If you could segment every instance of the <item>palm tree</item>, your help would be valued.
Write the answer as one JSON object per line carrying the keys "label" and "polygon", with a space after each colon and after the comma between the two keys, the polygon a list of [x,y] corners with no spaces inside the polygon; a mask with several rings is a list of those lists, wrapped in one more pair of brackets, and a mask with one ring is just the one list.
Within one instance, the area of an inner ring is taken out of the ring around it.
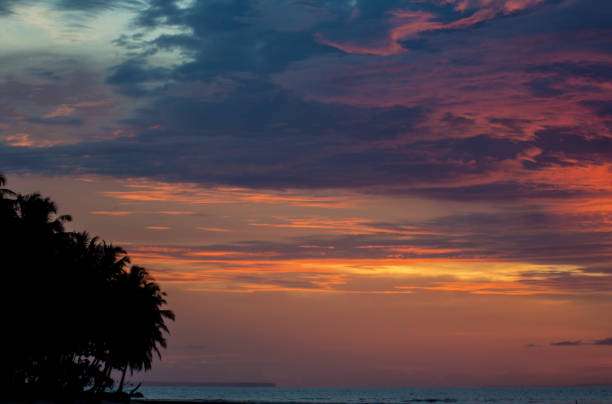
{"label": "palm tree", "polygon": [[161,358],[160,348],[166,348],[166,341],[164,333],[169,333],[165,320],[175,320],[174,312],[162,308],[166,304],[165,293],[161,291],[159,285],[154,282],[147,270],[142,267],[133,265],[128,272],[124,272],[117,282],[117,290],[119,297],[116,301],[122,303],[122,310],[119,314],[119,322],[123,328],[121,341],[117,344],[115,361],[116,367],[123,373],[117,391],[122,392],[127,370],[129,369],[131,374],[135,371],[150,370],[155,355]]}
{"label": "palm tree", "polygon": [[126,251],[120,247],[103,241],[101,247],[100,268],[108,281],[113,280],[121,276],[125,272],[125,268],[129,265],[130,261]]}
{"label": "palm tree", "polygon": [[14,210],[14,198],[7,198],[4,196],[15,196],[14,192],[10,190],[5,188],[1,188],[6,184],[6,177],[2,174],[0,174],[0,214],[3,218],[4,223],[5,227],[7,224],[7,220],[14,220],[16,216]]}
{"label": "palm tree", "polygon": [[[72,217],[69,215],[56,216],[57,212],[57,205],[48,198],[44,198],[38,193],[24,195],[18,195],[16,200],[19,214],[21,221],[28,227],[33,226],[41,230],[46,229],[43,234],[64,232],[64,223],[71,221]],[[31,228],[31,231],[36,229]]]}
{"label": "palm tree", "polygon": [[121,321],[117,321],[118,314],[126,309],[122,305],[121,299],[117,299],[117,294],[116,292],[117,284],[126,273],[126,267],[130,264],[130,260],[126,252],[123,248],[102,241],[97,247],[97,253],[96,274],[100,279],[99,285],[104,285],[100,301],[103,303],[98,306],[99,315],[98,320],[98,325],[100,328],[97,335],[101,337],[101,343],[98,344],[98,353],[97,357],[103,359],[105,363],[103,374],[108,381],[114,366],[114,359],[117,354],[118,347],[121,347],[121,342],[124,337],[123,325]]}
{"label": "palm tree", "polygon": [[[73,356],[69,346],[71,340],[66,328],[74,319],[68,316],[70,304],[68,297],[71,290],[63,269],[64,258],[62,245],[64,241],[64,223],[70,220],[70,216],[57,216],[57,206],[48,198],[42,198],[38,193],[1,199],[2,233],[1,238],[3,262],[4,304],[17,309],[7,315],[8,327],[3,360],[16,376],[13,380],[15,387],[27,384],[40,391],[48,391],[65,387],[60,381],[66,375],[73,372],[75,368],[64,364],[72,361]],[[3,196],[13,192],[2,192]]]}
{"label": "palm tree", "polygon": [[174,320],[174,313],[164,308],[166,304],[165,295],[144,268],[137,266],[129,268],[130,260],[125,250],[85,233],[66,232],[64,226],[72,218],[57,214],[57,206],[53,201],[38,194],[21,195],[2,188],[7,178],[0,174],[0,256],[4,257],[0,272],[3,277],[4,290],[0,297],[0,306],[11,308],[4,315],[5,330],[0,334],[0,384],[5,395],[18,397],[29,392],[44,396],[82,392],[89,385],[94,392],[101,392],[112,386],[111,372],[115,369],[122,373],[118,391],[122,391],[127,371],[150,370],[154,356],[161,357],[160,349],[166,347],[167,320]]}
{"label": "palm tree", "polygon": [[2,201],[2,207],[4,208],[8,207],[12,208],[14,200],[5,198],[5,194],[12,197],[16,196],[14,192],[10,190],[5,188],[1,188],[2,187],[6,184],[6,177],[2,174],[0,173],[0,201]]}

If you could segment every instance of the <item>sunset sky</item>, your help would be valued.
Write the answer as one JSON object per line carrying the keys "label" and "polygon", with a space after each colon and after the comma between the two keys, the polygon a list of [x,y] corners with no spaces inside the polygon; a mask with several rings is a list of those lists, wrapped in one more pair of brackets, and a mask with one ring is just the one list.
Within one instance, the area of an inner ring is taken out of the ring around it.
{"label": "sunset sky", "polygon": [[564,385],[612,383],[612,0],[0,0],[0,167],[9,188],[22,193],[39,192],[59,203],[60,213],[74,216],[69,229],[84,230],[126,248],[133,262],[147,267],[168,294],[169,307],[177,314],[166,352],[149,373],[134,375],[133,380],[178,381],[273,382],[286,386],[437,386]]}

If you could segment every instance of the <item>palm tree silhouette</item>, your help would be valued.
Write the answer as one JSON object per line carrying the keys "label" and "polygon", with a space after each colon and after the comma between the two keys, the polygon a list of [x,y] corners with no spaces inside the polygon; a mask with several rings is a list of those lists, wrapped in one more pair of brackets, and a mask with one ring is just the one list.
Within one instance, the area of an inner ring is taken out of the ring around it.
{"label": "palm tree silhouette", "polygon": [[[7,220],[10,218],[14,219],[14,200],[4,197],[7,196],[14,196],[14,193],[8,189],[0,188],[0,214]],[[6,183],[6,179],[4,175],[0,173],[0,187],[3,187]]]}
{"label": "palm tree silhouette", "polygon": [[4,258],[0,271],[3,277],[3,292],[0,296],[0,305],[12,308],[4,314],[3,324],[9,325],[0,334],[0,388],[6,395],[16,397],[30,396],[36,398],[55,398],[82,393],[87,387],[90,392],[101,393],[113,386],[111,375],[114,369],[122,372],[118,392],[122,391],[127,371],[150,370],[154,356],[161,357],[160,349],[166,347],[167,321],[174,320],[174,314],[165,308],[165,294],[144,268],[131,265],[125,249],[91,236],[86,232],[65,232],[65,224],[72,219],[67,215],[58,215],[56,203],[36,193],[23,196],[3,188],[7,178],[0,174],[0,255]]}
{"label": "palm tree silhouette", "polygon": [[[67,366],[68,362],[74,363],[74,353],[70,346],[72,339],[69,327],[73,319],[68,316],[70,304],[69,294],[71,281],[63,267],[62,245],[64,238],[64,223],[70,220],[70,216],[57,216],[57,207],[52,201],[37,194],[17,195],[10,192],[3,192],[2,215],[3,230],[1,243],[7,271],[3,271],[5,286],[3,296],[8,307],[18,308],[8,315],[7,351],[3,358],[8,367],[14,367],[16,378],[10,378],[18,384],[24,379],[41,391],[51,391],[67,387],[65,381],[73,378],[67,374],[74,373],[77,366]],[[40,330],[54,330],[50,333],[41,333]],[[5,199],[5,195],[14,196]]]}
{"label": "palm tree silhouette", "polygon": [[169,332],[165,320],[175,320],[174,312],[162,308],[166,304],[165,293],[161,292],[159,285],[154,282],[147,270],[142,267],[134,265],[129,271],[121,274],[117,281],[117,295],[116,302],[121,302],[123,310],[119,312],[119,322],[123,328],[123,337],[119,342],[117,348],[118,352],[116,366],[123,373],[117,391],[122,391],[127,370],[129,369],[131,374],[135,371],[150,370],[155,355],[161,358],[160,347],[166,348],[166,340],[163,334]]}
{"label": "palm tree silhouette", "polygon": [[50,233],[60,233],[64,231],[64,223],[71,221],[72,217],[69,215],[56,216],[57,212],[57,205],[48,198],[44,198],[38,193],[24,195],[18,195],[16,201],[19,216],[22,223],[31,231],[41,231],[41,234],[47,235]]}

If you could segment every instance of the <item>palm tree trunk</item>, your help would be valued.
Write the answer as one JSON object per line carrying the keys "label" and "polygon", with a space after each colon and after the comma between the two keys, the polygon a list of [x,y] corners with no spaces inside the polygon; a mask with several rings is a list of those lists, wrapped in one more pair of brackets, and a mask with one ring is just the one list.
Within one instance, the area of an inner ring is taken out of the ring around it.
{"label": "palm tree trunk", "polygon": [[109,360],[107,361],[106,360],[104,369],[101,374],[98,374],[98,376],[95,381],[94,385],[91,390],[95,393],[99,393],[103,383],[104,383],[102,379],[107,376],[111,369]]}
{"label": "palm tree trunk", "polygon": [[117,392],[122,392],[125,378],[126,373],[128,365],[127,364],[123,367],[121,379],[118,388]]}

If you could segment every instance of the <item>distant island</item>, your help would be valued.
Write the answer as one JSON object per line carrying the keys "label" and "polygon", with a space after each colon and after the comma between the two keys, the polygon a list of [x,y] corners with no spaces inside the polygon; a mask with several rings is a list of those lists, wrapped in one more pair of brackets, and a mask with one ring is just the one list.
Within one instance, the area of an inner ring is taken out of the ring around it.
{"label": "distant island", "polygon": [[145,386],[172,386],[215,387],[277,387],[276,383],[258,382],[191,382],[169,381],[152,381],[150,382],[143,382],[142,385]]}

